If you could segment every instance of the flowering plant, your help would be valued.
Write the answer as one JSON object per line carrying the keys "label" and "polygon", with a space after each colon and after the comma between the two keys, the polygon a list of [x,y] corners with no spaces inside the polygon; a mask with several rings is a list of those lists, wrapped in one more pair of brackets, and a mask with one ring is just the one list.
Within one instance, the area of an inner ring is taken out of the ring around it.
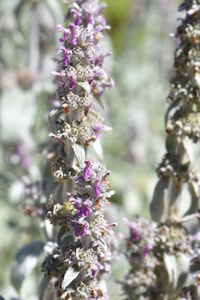
{"label": "flowering plant", "polygon": [[130,235],[127,240],[128,257],[131,267],[123,285],[126,299],[199,299],[199,268],[198,264],[199,258],[199,209],[200,189],[198,164],[199,150],[199,110],[200,72],[198,59],[199,55],[199,29],[200,3],[196,0],[185,0],[180,7],[179,11],[185,11],[185,15],[176,33],[179,43],[175,53],[175,64],[176,72],[171,84],[171,88],[168,100],[169,104],[166,115],[166,146],[167,152],[157,169],[159,177],[150,207],[152,217],[155,222],[147,222],[138,218],[135,223],[129,223]]}
{"label": "flowering plant", "polygon": [[47,255],[42,265],[42,270],[45,276],[43,281],[54,281],[57,299],[107,299],[107,295],[104,287],[101,282],[103,274],[108,272],[112,256],[111,251],[112,224],[108,223],[104,216],[104,209],[110,204],[109,199],[112,194],[109,190],[109,183],[107,179],[109,172],[99,161],[92,159],[90,149],[93,144],[98,143],[100,133],[109,130],[97,111],[97,105],[94,100],[98,103],[103,103],[100,99],[105,89],[112,87],[113,82],[107,75],[103,67],[104,58],[110,53],[101,53],[102,42],[105,32],[109,27],[101,13],[106,4],[99,4],[98,0],[78,0],[69,2],[69,9],[66,18],[70,20],[68,28],[58,24],[58,29],[61,33],[59,54],[57,59],[58,67],[53,73],[56,77],[57,89],[57,98],[54,102],[55,109],[50,113],[49,118],[53,126],[53,131],[50,135],[52,139],[52,144],[47,155],[52,159],[52,175],[54,179],[54,185],[47,203],[47,217],[53,225],[57,238],[53,241],[46,244]]}

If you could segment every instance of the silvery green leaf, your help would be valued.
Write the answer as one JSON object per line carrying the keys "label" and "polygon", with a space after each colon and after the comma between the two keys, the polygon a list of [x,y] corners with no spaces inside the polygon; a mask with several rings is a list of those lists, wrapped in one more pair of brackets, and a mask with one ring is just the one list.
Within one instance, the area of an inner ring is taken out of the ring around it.
{"label": "silvery green leaf", "polygon": [[51,240],[53,239],[53,234],[54,230],[53,232],[54,228],[52,223],[49,223],[51,222],[47,219],[45,220],[44,220],[43,224],[47,235],[50,241]]}
{"label": "silvery green leaf", "polygon": [[200,188],[198,183],[193,181],[188,183],[188,187],[190,194],[191,198],[190,207],[188,211],[187,210],[187,215],[190,214],[192,214],[198,211],[200,204],[200,200],[199,202],[200,196]]}
{"label": "silvery green leaf", "polygon": [[88,82],[86,81],[84,82],[78,82],[78,85],[82,87],[87,93],[88,94],[90,94],[91,90],[91,88]]}
{"label": "silvery green leaf", "polygon": [[39,258],[43,251],[43,247],[44,247],[43,243],[38,241],[36,241],[26,245],[18,251],[12,264],[11,278],[11,282],[16,289],[19,290],[24,280],[32,271],[36,266],[38,262]]}
{"label": "silvery green leaf", "polygon": [[70,267],[66,272],[63,279],[62,283],[62,287],[63,291],[66,287],[68,287],[71,282],[75,279],[76,279],[79,274],[79,271],[75,271],[74,269]]}
{"label": "silvery green leaf", "polygon": [[98,139],[92,143],[92,146],[99,159],[102,161],[103,159],[103,151],[102,146],[100,140],[101,139]]}
{"label": "silvery green leaf", "polygon": [[190,192],[188,183],[184,183],[182,186],[181,190],[181,194],[180,196],[176,202],[173,207],[176,206],[177,210],[176,209],[177,217],[181,218],[186,214],[189,209],[190,211],[191,204],[192,206],[191,200],[192,202],[192,197],[191,192]]}
{"label": "silvery green leaf", "polygon": [[85,161],[85,151],[83,147],[84,146],[82,146],[78,144],[74,144],[72,147],[74,151],[75,155],[76,158],[81,168],[82,166],[83,168]]}
{"label": "silvery green leaf", "polygon": [[44,298],[45,292],[49,284],[50,278],[50,277],[45,275],[42,279],[40,283],[39,290],[39,300],[43,300]]}
{"label": "silvery green leaf", "polygon": [[53,118],[61,112],[61,110],[59,109],[55,109],[53,110],[49,113],[48,118],[49,122],[51,122]]}
{"label": "silvery green leaf", "polygon": [[150,210],[152,218],[155,221],[162,222],[166,220],[169,212],[169,203],[168,194],[169,178],[164,178],[160,179],[155,188],[151,204],[150,205]]}
{"label": "silvery green leaf", "polygon": [[185,254],[181,253],[179,253],[176,258],[177,269],[178,273],[178,280],[176,288],[177,291],[181,289],[185,284],[188,278],[189,274],[190,263],[189,259]]}
{"label": "silvery green leaf", "polygon": [[167,272],[168,277],[167,281],[163,282],[165,289],[168,293],[172,295],[176,293],[185,285],[189,275],[189,265],[190,265],[188,257],[184,254],[180,253],[176,256],[166,253],[164,253],[164,257],[163,257],[165,269]]}
{"label": "silvery green leaf", "polygon": [[163,283],[167,286],[164,287],[169,291],[171,295],[176,289],[178,281],[178,272],[176,262],[176,257],[173,255],[166,253],[164,253],[164,258],[163,256],[165,270],[167,271],[168,278],[167,282]]}

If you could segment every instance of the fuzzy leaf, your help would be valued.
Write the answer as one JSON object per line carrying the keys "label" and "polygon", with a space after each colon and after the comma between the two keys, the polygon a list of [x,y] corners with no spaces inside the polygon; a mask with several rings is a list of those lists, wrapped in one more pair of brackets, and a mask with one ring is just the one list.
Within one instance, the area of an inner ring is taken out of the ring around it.
{"label": "fuzzy leaf", "polygon": [[41,281],[40,283],[39,290],[39,300],[43,300],[44,298],[45,292],[48,286],[50,279],[50,277],[48,276],[44,276]]}
{"label": "fuzzy leaf", "polygon": [[102,146],[100,140],[101,139],[98,139],[92,143],[92,146],[99,159],[102,161],[103,159],[103,151]]}
{"label": "fuzzy leaf", "polygon": [[191,182],[189,182],[188,185],[189,190],[191,197],[191,201],[190,208],[187,212],[187,214],[192,214],[196,212],[197,210],[198,212],[199,207],[200,191],[198,183],[197,183],[193,181]]}
{"label": "fuzzy leaf", "polygon": [[74,151],[76,158],[81,168],[82,166],[83,168],[85,161],[85,152],[84,148],[80,145],[78,144],[74,144],[72,147]]}
{"label": "fuzzy leaf", "polygon": [[82,87],[87,93],[88,94],[90,94],[91,90],[91,88],[88,82],[86,81],[84,82],[78,82],[78,85]]}
{"label": "fuzzy leaf", "polygon": [[176,259],[174,255],[169,255],[171,254],[164,253],[164,265],[168,275],[168,282],[162,283],[165,284],[166,284],[166,288],[168,288],[171,293],[175,290],[177,285],[178,279],[178,274],[176,263]]}
{"label": "fuzzy leaf", "polygon": [[150,209],[152,218],[154,221],[165,221],[169,212],[168,190],[169,183],[169,179],[167,178],[162,178],[157,184],[155,188],[153,197],[152,201],[150,205]]}
{"label": "fuzzy leaf", "polygon": [[16,289],[19,290],[24,280],[32,271],[36,266],[38,262],[40,256],[43,251],[44,244],[42,242],[36,241],[31,243],[24,246],[24,247],[19,250],[15,257],[14,261],[12,265],[11,280],[11,282]]}
{"label": "fuzzy leaf", "polygon": [[79,273],[80,272],[75,271],[73,268],[69,268],[66,272],[63,279],[62,284],[62,289],[64,289],[69,286],[70,283],[75,279],[76,279]]}
{"label": "fuzzy leaf", "polygon": [[48,116],[48,121],[51,122],[54,117],[58,114],[60,114],[58,113],[62,111],[59,109],[55,109],[51,111]]}
{"label": "fuzzy leaf", "polygon": [[184,253],[180,253],[176,256],[170,254],[164,253],[164,263],[165,269],[167,272],[168,277],[163,284],[164,288],[165,287],[166,292],[172,295],[178,292],[185,284],[189,274],[189,260]]}
{"label": "fuzzy leaf", "polygon": [[185,284],[188,278],[189,274],[189,270],[190,264],[189,259],[185,254],[181,253],[177,256],[176,262],[177,264],[178,276],[178,280],[176,290],[180,290]]}

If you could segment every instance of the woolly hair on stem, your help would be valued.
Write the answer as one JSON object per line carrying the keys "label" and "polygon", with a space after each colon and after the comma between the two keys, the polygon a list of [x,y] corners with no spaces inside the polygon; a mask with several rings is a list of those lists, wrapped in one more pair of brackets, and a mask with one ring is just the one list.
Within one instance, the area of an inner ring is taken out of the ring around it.
{"label": "woolly hair on stem", "polygon": [[156,186],[150,208],[153,221],[146,221],[139,218],[132,222],[127,221],[131,233],[127,239],[127,255],[130,265],[130,269],[123,284],[122,282],[125,299],[138,299],[179,300],[200,299],[200,289],[199,284],[200,274],[199,255],[200,245],[199,222],[200,178],[199,166],[200,150],[200,68],[199,60],[200,54],[200,2],[196,0],[186,0],[180,5],[179,9],[184,15],[177,30],[176,37],[179,43],[178,47],[175,52],[175,75],[171,82],[171,87],[168,99],[168,106],[165,118],[166,132],[166,153],[157,169],[159,180]]}
{"label": "woolly hair on stem", "polygon": [[53,131],[50,135],[52,139],[51,146],[48,154],[52,162],[52,175],[54,179],[54,184],[47,203],[47,217],[53,225],[57,237],[55,241],[47,243],[46,247],[47,255],[42,265],[44,276],[43,282],[51,281],[54,285],[54,289],[57,299],[70,299],[74,300],[89,299],[108,299],[104,280],[104,274],[109,272],[112,255],[112,228],[113,224],[109,224],[104,215],[105,208],[110,204],[109,199],[113,192],[109,190],[109,183],[107,179],[109,172],[101,162],[90,158],[90,148],[98,142],[101,132],[110,130],[98,112],[98,105],[102,103],[101,97],[105,89],[113,87],[113,81],[108,76],[103,66],[104,58],[111,54],[101,52],[105,31],[110,29],[101,13],[107,5],[95,0],[74,0],[67,3],[68,11],[66,18],[69,22],[66,28],[62,25],[58,25],[60,49],[57,59],[57,69],[52,73],[56,76],[57,90],[57,98],[54,102],[55,107],[49,116],[52,125]]}

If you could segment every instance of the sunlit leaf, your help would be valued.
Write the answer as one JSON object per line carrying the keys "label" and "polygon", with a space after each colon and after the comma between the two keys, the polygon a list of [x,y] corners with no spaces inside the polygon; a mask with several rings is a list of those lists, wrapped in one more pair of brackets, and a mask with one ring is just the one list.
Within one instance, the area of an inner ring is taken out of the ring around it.
{"label": "sunlit leaf", "polygon": [[66,287],[68,287],[71,282],[75,279],[76,279],[79,273],[79,272],[74,270],[73,268],[69,268],[65,274],[62,282],[62,287],[63,291]]}

